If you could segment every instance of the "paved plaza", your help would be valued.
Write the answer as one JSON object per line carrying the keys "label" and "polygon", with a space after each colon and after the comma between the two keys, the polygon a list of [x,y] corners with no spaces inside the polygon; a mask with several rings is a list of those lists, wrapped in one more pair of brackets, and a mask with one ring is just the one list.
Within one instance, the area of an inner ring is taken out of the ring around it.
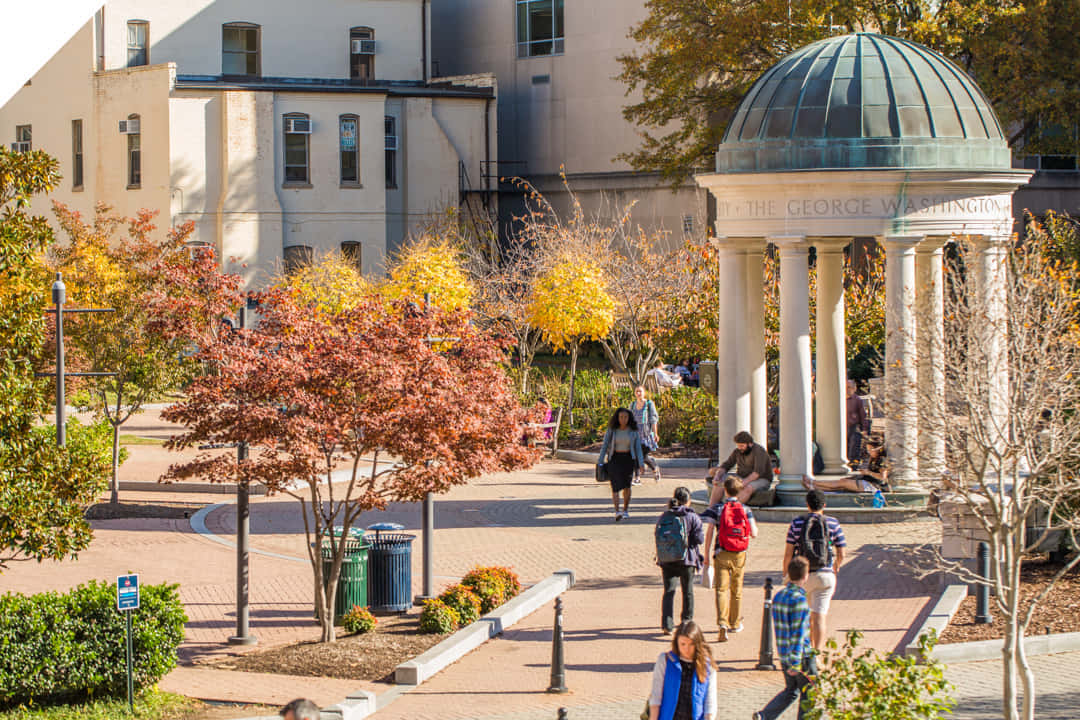
{"label": "paved plaza", "polygon": [[[576,571],[577,585],[564,596],[568,696],[548,695],[552,611],[543,608],[414,690],[400,693],[379,683],[241,673],[203,667],[198,663],[236,651],[224,642],[234,631],[235,552],[231,544],[236,512],[230,495],[169,492],[122,493],[122,501],[183,502],[203,508],[195,521],[138,519],[97,521],[94,544],[74,562],[18,565],[0,578],[4,590],[32,593],[137,571],[145,583],[178,582],[189,619],[181,666],[162,682],[162,688],[210,700],[278,704],[305,695],[324,705],[340,701],[349,691],[365,688],[381,695],[377,720],[465,719],[522,720],[556,717],[559,706],[568,708],[570,718],[632,718],[639,714],[648,690],[653,662],[670,641],[659,634],[660,574],[653,561],[652,525],[677,485],[700,483],[700,470],[667,470],[661,483],[635,488],[630,520],[615,524],[607,486],[594,484],[590,466],[549,460],[529,471],[481,478],[438,499],[436,506],[436,591],[478,564],[512,565],[525,582],[534,582],[563,567]],[[891,651],[910,641],[910,628],[926,614],[937,583],[915,581],[895,565],[898,553],[887,546],[924,541],[938,533],[938,521],[926,519],[905,524],[846,525],[850,551],[829,617],[833,632],[861,628],[872,646]],[[251,626],[262,647],[318,638],[311,612],[312,580],[296,501],[286,497],[252,499]],[[765,577],[779,581],[785,525],[761,523],[761,536],[751,545],[744,598],[746,629],[726,644],[711,644],[720,669],[723,717],[750,717],[782,684],[778,673],[755,671]],[[1074,717],[1080,689],[1080,654],[1033,658],[1040,684],[1040,718]],[[957,665],[949,671],[961,703],[957,718],[999,718],[1000,664],[991,662]],[[136,446],[121,472],[122,480],[151,480],[176,456],[153,446]],[[389,520],[418,531],[419,506],[399,505],[361,517],[360,525]],[[711,590],[698,587],[696,619],[715,637],[715,612]],[[124,431],[160,436],[169,430],[146,415]],[[413,556],[414,591],[420,591],[419,542]]]}

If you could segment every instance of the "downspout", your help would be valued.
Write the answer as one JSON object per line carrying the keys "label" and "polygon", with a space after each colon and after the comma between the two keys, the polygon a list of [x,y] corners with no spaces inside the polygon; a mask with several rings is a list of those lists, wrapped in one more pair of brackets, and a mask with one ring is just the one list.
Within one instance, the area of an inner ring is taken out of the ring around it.
{"label": "downspout", "polygon": [[422,45],[421,49],[422,69],[422,80],[425,84],[429,81],[428,72],[428,54],[427,50],[428,46],[427,9],[427,0],[421,0],[421,39]]}
{"label": "downspout", "polygon": [[220,94],[220,127],[219,166],[219,190],[215,210],[215,241],[218,262],[220,266],[224,267],[226,260],[224,252],[224,215],[226,200],[229,190],[229,115],[228,108],[230,92],[226,90]]}
{"label": "downspout", "polygon": [[[492,98],[485,98],[484,119],[485,160],[481,175],[485,191],[490,191],[490,176],[491,148],[490,125],[490,111]],[[485,205],[487,205],[489,199],[487,194],[485,194]]]}

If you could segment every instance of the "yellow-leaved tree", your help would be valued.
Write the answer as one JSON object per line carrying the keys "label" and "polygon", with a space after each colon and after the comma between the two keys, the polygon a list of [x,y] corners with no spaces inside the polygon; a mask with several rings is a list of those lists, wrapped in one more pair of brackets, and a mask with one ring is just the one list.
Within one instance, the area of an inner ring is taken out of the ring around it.
{"label": "yellow-leaved tree", "polygon": [[318,256],[291,274],[280,278],[275,284],[290,291],[300,304],[323,316],[331,316],[351,310],[364,303],[374,290],[373,285],[365,279],[355,264],[339,252],[329,252]]}
{"label": "yellow-leaved tree", "polygon": [[577,256],[565,255],[553,263],[539,277],[532,292],[528,306],[528,313],[531,324],[540,330],[545,341],[556,350],[569,348],[571,356],[570,386],[567,407],[571,424],[573,419],[574,386],[579,345],[583,340],[598,340],[607,336],[615,321],[615,304],[608,290],[604,269],[596,262]]}
{"label": "yellow-leaved tree", "polygon": [[407,300],[423,306],[425,293],[429,294],[433,305],[446,312],[468,308],[474,295],[474,290],[470,281],[462,251],[448,239],[425,234],[404,247],[397,255],[389,268],[389,279],[381,289],[388,298]]}

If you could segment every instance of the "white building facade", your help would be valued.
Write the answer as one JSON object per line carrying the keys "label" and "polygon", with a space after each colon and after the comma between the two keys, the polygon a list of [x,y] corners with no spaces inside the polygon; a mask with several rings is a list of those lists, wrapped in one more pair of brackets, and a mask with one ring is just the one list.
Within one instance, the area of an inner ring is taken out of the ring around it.
{"label": "white building facade", "polygon": [[160,210],[159,225],[195,222],[194,241],[215,246],[228,269],[241,273],[250,285],[260,285],[291,263],[323,251],[341,250],[367,273],[382,273],[386,259],[411,231],[443,208],[490,198],[479,180],[497,159],[496,88],[492,75],[430,80],[430,8],[427,0],[319,0],[308,5],[260,0],[202,0],[180,3],[145,0],[116,0],[100,9],[0,112],[0,138],[16,149],[43,149],[59,159],[64,181],[51,198],[88,213],[101,201],[128,216],[143,208]]}

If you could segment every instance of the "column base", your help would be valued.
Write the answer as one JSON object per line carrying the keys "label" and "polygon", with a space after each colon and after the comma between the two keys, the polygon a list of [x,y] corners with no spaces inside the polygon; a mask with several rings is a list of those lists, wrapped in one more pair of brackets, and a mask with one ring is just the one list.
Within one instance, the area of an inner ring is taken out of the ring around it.
{"label": "column base", "polygon": [[229,645],[238,646],[249,646],[257,644],[259,640],[254,636],[249,634],[245,636],[230,636],[227,641]]}

